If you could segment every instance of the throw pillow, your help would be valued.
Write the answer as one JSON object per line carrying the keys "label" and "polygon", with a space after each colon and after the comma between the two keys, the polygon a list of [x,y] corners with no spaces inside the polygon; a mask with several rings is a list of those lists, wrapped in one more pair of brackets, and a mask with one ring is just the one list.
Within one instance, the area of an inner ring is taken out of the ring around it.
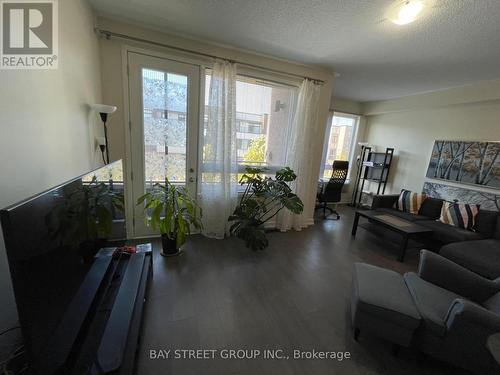
{"label": "throw pillow", "polygon": [[427,197],[425,193],[417,193],[406,190],[403,189],[400,194],[398,200],[396,201],[394,206],[397,210],[413,214],[418,214],[422,203]]}
{"label": "throw pillow", "polygon": [[444,202],[439,220],[440,221],[446,224],[469,230],[473,229],[475,223],[475,219],[481,205],[473,204],[469,204],[454,202]]}

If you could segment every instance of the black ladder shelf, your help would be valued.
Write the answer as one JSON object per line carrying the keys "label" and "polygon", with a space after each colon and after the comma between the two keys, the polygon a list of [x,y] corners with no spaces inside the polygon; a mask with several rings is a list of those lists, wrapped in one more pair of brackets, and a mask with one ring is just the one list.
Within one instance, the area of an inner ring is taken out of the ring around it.
{"label": "black ladder shelf", "polygon": [[376,152],[372,151],[372,147],[365,146],[362,149],[357,172],[355,188],[352,197],[351,206],[357,207],[361,206],[361,201],[366,180],[367,181],[377,183],[377,195],[381,193],[384,195],[387,183],[394,152],[394,148],[386,148],[385,152]]}

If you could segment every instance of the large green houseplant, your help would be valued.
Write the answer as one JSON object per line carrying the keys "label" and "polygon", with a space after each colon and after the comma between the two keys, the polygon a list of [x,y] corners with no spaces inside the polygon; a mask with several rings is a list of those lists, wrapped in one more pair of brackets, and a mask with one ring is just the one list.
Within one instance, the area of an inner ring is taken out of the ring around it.
{"label": "large green houseplant", "polygon": [[273,178],[264,175],[269,171],[265,168],[246,167],[246,173],[240,178],[240,184],[246,187],[237,207],[228,220],[232,223],[230,230],[231,234],[236,236],[246,242],[246,246],[254,250],[260,250],[268,247],[268,242],[264,228],[264,224],[277,215],[281,210],[286,209],[290,210],[293,214],[300,214],[303,210],[303,204],[301,200],[297,195],[293,193],[289,183],[293,182],[297,177],[293,170],[288,167],[278,170]]}
{"label": "large green houseplant", "polygon": [[201,209],[193,198],[188,193],[184,187],[175,185],[166,178],[164,184],[156,183],[151,190],[139,198],[137,204],[144,205],[146,224],[155,230],[159,229],[162,237],[162,250],[161,254],[164,256],[171,256],[178,255],[180,248],[185,242],[188,235],[191,234],[191,227],[200,230],[202,227],[201,218],[202,214]]}

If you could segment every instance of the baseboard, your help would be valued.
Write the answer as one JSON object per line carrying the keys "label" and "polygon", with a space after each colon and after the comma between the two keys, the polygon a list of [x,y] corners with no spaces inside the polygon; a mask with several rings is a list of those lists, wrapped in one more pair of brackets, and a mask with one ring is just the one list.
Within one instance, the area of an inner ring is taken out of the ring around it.
{"label": "baseboard", "polygon": [[[271,221],[265,223],[264,226],[265,229],[278,229],[276,226],[276,222],[275,220],[271,220]],[[307,219],[306,222],[305,227],[311,226],[315,224],[314,222],[314,218],[310,217],[312,218]]]}

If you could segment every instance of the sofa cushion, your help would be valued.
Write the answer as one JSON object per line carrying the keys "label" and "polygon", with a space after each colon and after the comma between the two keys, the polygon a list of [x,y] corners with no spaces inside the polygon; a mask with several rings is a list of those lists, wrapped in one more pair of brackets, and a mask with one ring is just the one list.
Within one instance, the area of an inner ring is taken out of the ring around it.
{"label": "sofa cushion", "polygon": [[428,227],[434,231],[433,238],[441,243],[446,244],[453,242],[470,241],[475,240],[479,240],[485,237],[479,233],[445,224],[439,221],[429,220],[423,220],[418,222],[419,224]]}
{"label": "sofa cushion", "polygon": [[375,211],[380,212],[381,212],[392,215],[392,216],[396,216],[403,219],[410,221],[428,220],[429,218],[422,216],[400,211],[393,208],[380,208]]}
{"label": "sofa cushion", "polygon": [[426,194],[422,193],[418,193],[403,189],[393,207],[399,211],[414,214],[418,214],[422,203],[427,198]]}
{"label": "sofa cushion", "polygon": [[498,211],[480,210],[479,211],[475,219],[475,223],[474,230],[475,231],[482,234],[485,238],[490,238],[494,236],[498,219],[499,213]]}
{"label": "sofa cushion", "polygon": [[439,218],[441,213],[442,206],[444,201],[441,199],[434,198],[430,197],[427,197],[422,203],[422,204],[419,211],[419,215],[425,216],[431,219],[435,220]]}
{"label": "sofa cushion", "polygon": [[500,276],[500,240],[492,239],[486,239],[482,240],[452,243],[443,246],[438,253],[443,256],[464,267],[478,274],[490,279],[494,279]]}
{"label": "sofa cushion", "polygon": [[460,228],[472,230],[475,224],[475,218],[477,215],[480,206],[475,204],[468,204],[456,202],[444,202],[443,205],[440,218],[439,219],[442,223],[452,225]]}
{"label": "sofa cushion", "polygon": [[429,330],[440,336],[444,336],[446,329],[446,325],[445,321],[449,308],[454,300],[462,297],[445,289],[439,287],[422,279],[416,273],[410,272],[404,275],[405,282],[413,298],[416,307]]}

